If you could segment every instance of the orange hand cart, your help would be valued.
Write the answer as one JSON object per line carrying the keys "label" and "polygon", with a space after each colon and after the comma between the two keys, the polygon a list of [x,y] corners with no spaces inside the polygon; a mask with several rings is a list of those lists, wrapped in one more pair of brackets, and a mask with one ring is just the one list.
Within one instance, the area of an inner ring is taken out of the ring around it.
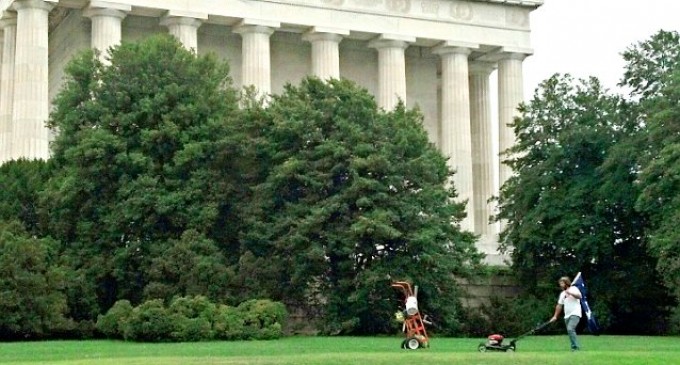
{"label": "orange hand cart", "polygon": [[414,350],[420,348],[429,348],[429,339],[424,325],[428,322],[426,316],[422,316],[418,308],[417,295],[417,285],[413,291],[409,282],[402,281],[398,281],[391,284],[392,287],[399,289],[403,292],[405,299],[404,322],[403,330],[406,334],[406,338],[402,341],[402,348]]}

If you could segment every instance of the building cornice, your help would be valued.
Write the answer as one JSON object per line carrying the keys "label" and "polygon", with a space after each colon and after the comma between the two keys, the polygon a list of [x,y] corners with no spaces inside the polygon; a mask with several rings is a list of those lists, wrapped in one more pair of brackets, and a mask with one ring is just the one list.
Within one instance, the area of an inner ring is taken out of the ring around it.
{"label": "building cornice", "polygon": [[544,4],[544,0],[468,0],[471,1],[482,2],[495,3],[513,5],[523,6],[536,8]]}
{"label": "building cornice", "polygon": [[[63,9],[84,9],[93,4],[128,7],[128,16],[163,17],[172,12],[184,13],[189,12],[204,14],[200,17],[203,23],[234,27],[245,19],[255,19],[261,21],[275,21],[281,24],[280,31],[304,33],[316,27],[332,27],[350,30],[349,39],[367,41],[381,34],[392,34],[415,37],[417,46],[432,47],[443,41],[467,41],[482,45],[480,52],[487,53],[493,47],[531,48],[530,39],[530,13],[545,0],[201,0],[181,1],[155,0],[44,0],[59,4],[51,15],[50,24],[53,28],[68,12]],[[0,0],[0,7],[9,5],[18,0]]]}

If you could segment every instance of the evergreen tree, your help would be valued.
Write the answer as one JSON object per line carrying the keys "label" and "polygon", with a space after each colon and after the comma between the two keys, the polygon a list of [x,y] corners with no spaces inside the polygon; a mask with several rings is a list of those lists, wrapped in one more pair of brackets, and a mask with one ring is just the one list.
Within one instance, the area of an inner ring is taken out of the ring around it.
{"label": "evergreen tree", "polygon": [[445,331],[456,332],[460,317],[457,288],[453,276],[467,276],[481,257],[475,249],[472,233],[460,231],[459,221],[464,217],[464,204],[456,202],[455,189],[447,188],[451,174],[445,159],[428,140],[419,113],[400,106],[390,113],[381,112],[367,91],[346,80],[325,82],[309,77],[298,86],[287,85],[282,95],[273,97],[267,109],[253,112],[250,123],[266,126],[257,146],[259,159],[268,169],[261,182],[254,187],[250,218],[243,237],[243,260],[251,263],[240,268],[257,270],[256,287],[266,288],[271,297],[296,305],[316,305],[324,310],[325,330],[330,333],[377,333],[387,331],[397,303],[390,300],[399,296],[390,286],[392,280],[410,280],[419,287],[424,307],[437,314]]}
{"label": "evergreen tree", "polygon": [[0,318],[0,338],[20,340],[43,338],[73,330],[74,324],[67,316],[68,311],[65,290],[66,282],[69,278],[67,269],[59,265],[59,248],[56,241],[46,238],[36,238],[26,231],[18,221],[0,221],[0,310],[3,314]]}
{"label": "evergreen tree", "polygon": [[39,160],[28,161],[24,159],[6,162],[0,166],[0,221],[9,221],[18,220],[32,235],[40,235],[44,234],[44,225],[38,214],[39,210],[39,194],[42,190],[48,179],[50,174],[48,165],[45,161]]}
{"label": "evergreen tree", "polygon": [[[240,159],[234,158],[242,144],[234,122],[238,109],[236,92],[231,86],[227,65],[210,56],[197,57],[169,35],[159,35],[137,43],[125,43],[112,49],[108,64],[102,63],[93,51],[85,51],[66,67],[68,77],[64,87],[55,100],[49,124],[58,134],[52,149],[55,172],[43,195],[45,215],[49,217],[50,232],[67,245],[65,252],[83,282],[83,287],[70,293],[71,307],[86,318],[93,318],[119,299],[128,299],[135,303],[140,302],[150,279],[151,268],[188,229],[216,243],[222,253],[237,247],[236,213],[245,188],[239,181],[241,175]],[[187,294],[177,285],[175,294]]]}
{"label": "evergreen tree", "polygon": [[676,299],[680,300],[680,230],[675,222],[680,221],[680,107],[678,107],[680,100],[680,34],[661,30],[648,39],[628,48],[622,55],[627,62],[625,75],[620,84],[631,89],[631,96],[638,99],[638,111],[644,128],[632,138],[630,144],[635,144],[641,191],[637,204],[638,209],[651,216],[651,224],[648,235],[652,252],[659,259],[657,267],[662,274],[665,284],[674,292]]}
{"label": "evergreen tree", "polygon": [[645,231],[648,226],[648,216],[635,211],[635,200],[641,189],[636,183],[635,157],[618,146],[630,140],[640,129],[634,107],[621,97],[604,91],[597,79],[574,81],[571,77],[556,75],[542,83],[530,103],[521,107],[522,117],[515,120],[515,130],[519,142],[509,150],[515,158],[507,161],[516,173],[501,188],[499,218],[509,222],[501,236],[503,248],[512,248],[513,268],[529,293],[541,296],[553,294],[557,278],[583,271],[605,325],[619,332],[648,332],[657,330],[650,323],[663,316],[668,301],[663,288],[658,285],[659,275],[648,267],[654,267],[656,260],[649,255]]}

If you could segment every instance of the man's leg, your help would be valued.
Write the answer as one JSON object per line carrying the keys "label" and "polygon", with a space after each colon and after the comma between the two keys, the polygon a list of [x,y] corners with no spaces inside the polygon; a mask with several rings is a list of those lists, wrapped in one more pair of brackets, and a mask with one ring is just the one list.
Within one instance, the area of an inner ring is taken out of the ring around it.
{"label": "man's leg", "polygon": [[576,328],[580,320],[579,316],[570,316],[565,320],[567,331],[570,341],[572,350],[578,350],[580,347],[577,340],[576,332]]}

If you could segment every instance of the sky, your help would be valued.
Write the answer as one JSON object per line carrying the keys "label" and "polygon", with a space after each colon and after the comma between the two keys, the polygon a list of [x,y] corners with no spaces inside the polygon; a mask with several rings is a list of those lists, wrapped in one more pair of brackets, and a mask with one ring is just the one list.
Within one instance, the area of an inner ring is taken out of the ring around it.
{"label": "sky", "polygon": [[[680,0],[544,0],[544,4],[530,14],[532,48],[535,52],[523,62],[524,92],[525,101],[529,101],[539,83],[556,73],[568,73],[577,78],[597,77],[605,87],[614,92],[626,93],[616,86],[623,75],[625,63],[620,54],[632,45],[645,41],[661,29],[668,31],[680,31]],[[497,72],[491,75],[491,97],[495,103]],[[492,129],[494,141],[498,139],[498,126],[494,125]],[[497,118],[497,109],[492,109],[493,118]],[[498,145],[494,144],[494,154],[498,154]],[[498,170],[498,161],[494,160],[494,168]],[[494,181],[496,188],[499,183],[496,175]]]}
{"label": "sky", "polygon": [[632,45],[647,40],[659,30],[674,31],[680,30],[680,0],[545,0],[543,5],[531,13],[531,38],[534,54],[525,60],[523,65],[525,99],[529,100],[538,84],[555,73],[568,73],[577,78],[598,77],[604,86],[614,91],[621,91],[616,86],[623,74],[624,62],[620,54]]}

